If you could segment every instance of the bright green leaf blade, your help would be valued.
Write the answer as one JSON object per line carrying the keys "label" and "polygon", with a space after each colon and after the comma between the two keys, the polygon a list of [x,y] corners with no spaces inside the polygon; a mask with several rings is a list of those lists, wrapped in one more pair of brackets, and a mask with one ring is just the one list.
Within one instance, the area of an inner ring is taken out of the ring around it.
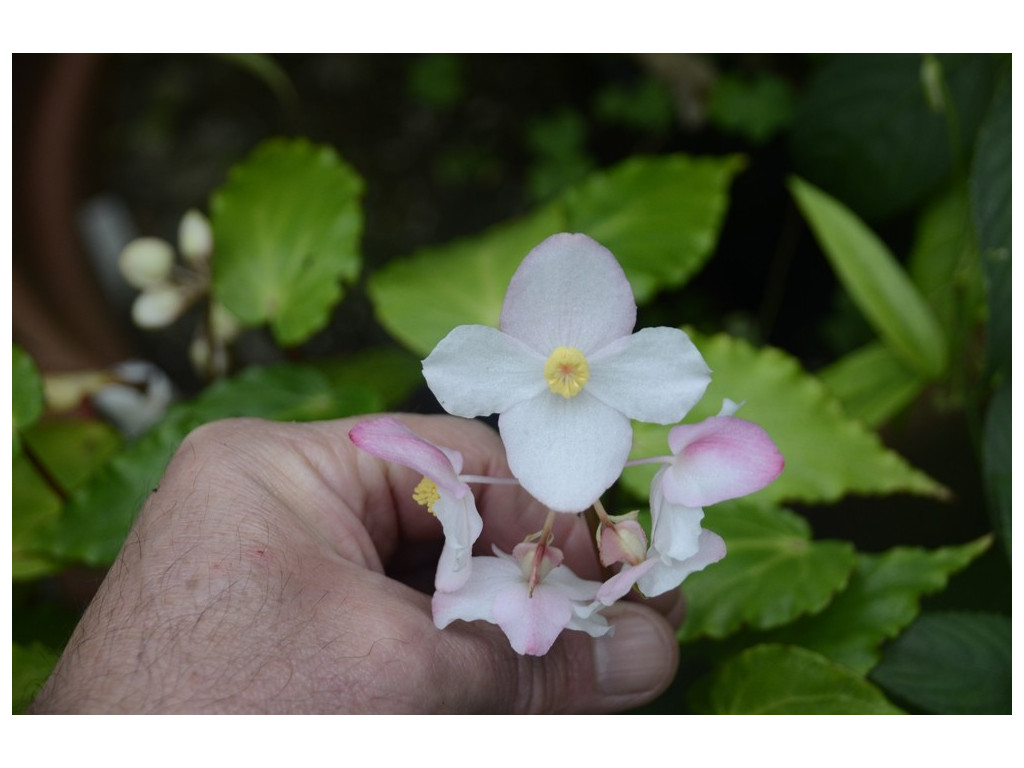
{"label": "bright green leaf blade", "polygon": [[[752,497],[766,501],[834,502],[845,494],[884,494],[904,492],[943,497],[946,489],[883,446],[877,435],[843,413],[841,406],[818,379],[804,371],[797,360],[775,348],[758,349],[741,340],[723,334],[704,338],[689,332],[713,372],[711,384],[703,399],[685,420],[693,422],[718,413],[724,398],[746,402],[736,415],[761,425],[780,449],[787,464],[779,479]],[[669,427],[635,423],[632,458],[663,455],[668,452],[667,437]],[[623,474],[622,484],[635,495],[645,499],[656,467],[629,467]]]}
{"label": "bright green leaf blade", "polygon": [[24,434],[25,442],[64,490],[71,491],[78,487],[110,458],[121,444],[121,438],[115,429],[105,422],[79,418],[69,418],[38,423]]}
{"label": "bright green leaf blade", "polygon": [[882,642],[894,637],[919,614],[921,597],[943,590],[952,574],[961,570],[989,548],[991,536],[967,544],[930,550],[915,548],[896,548],[880,554],[860,554],[852,577],[847,587],[820,613],[802,618],[761,638],[765,642],[800,645],[815,651],[861,674],[865,674],[879,662]]}
{"label": "bright green leaf blade", "polygon": [[361,387],[373,392],[382,399],[381,406],[386,410],[393,410],[401,406],[416,390],[424,385],[421,359],[398,347],[379,347],[361,351],[341,358],[315,362],[311,364],[325,374],[334,387],[343,388]]}
{"label": "bright green leaf blade", "polygon": [[1011,78],[1008,67],[998,86],[987,115],[979,133],[970,179],[972,213],[974,218],[985,276],[989,314],[987,333],[988,366],[991,371],[1009,372],[1011,364],[1011,291],[1012,209]]}
{"label": "bright green leaf blade", "polygon": [[1011,714],[1012,647],[1010,618],[998,614],[949,612],[922,614],[886,651],[882,661],[870,677],[894,696],[907,701],[928,712],[940,714]]}
{"label": "bright green leaf blade", "polygon": [[216,250],[213,262],[214,295],[246,325],[269,323],[278,342],[286,347],[299,344],[327,323],[332,309],[342,297],[341,282],[354,280],[360,268],[359,241],[363,220],[360,198],[363,187],[362,179],[328,147],[314,145],[304,140],[271,140],[259,146],[247,159],[233,169],[226,183],[213,195],[210,207]]}
{"label": "bright green leaf blade", "polygon": [[982,466],[986,497],[995,532],[1002,542],[1009,556],[1011,549],[1012,501],[1011,497],[1012,471],[1011,451],[1012,447],[1011,380],[1005,379],[990,403],[985,418],[982,440]]}
{"label": "bright green leaf blade", "polygon": [[817,654],[803,648],[772,645],[758,645],[725,662],[714,674],[704,697],[694,697],[694,709],[700,714],[901,714],[901,710],[891,704],[879,690],[861,677]]}
{"label": "bright green leaf blade", "polygon": [[508,282],[526,254],[547,237],[565,229],[564,215],[559,207],[550,206],[520,220],[500,225],[478,236],[441,246],[424,249],[407,258],[395,261],[371,276],[367,286],[378,320],[392,336],[418,354],[425,355],[456,326],[466,324],[497,326]]}
{"label": "bright green leaf blade", "polygon": [[49,532],[60,515],[63,504],[61,499],[33,467],[25,455],[21,454],[13,458],[11,479],[12,487],[12,576],[15,581],[38,578],[59,571],[59,561],[49,554]]}
{"label": "bright green leaf blade", "polygon": [[755,144],[763,144],[792,122],[795,105],[795,96],[792,86],[784,78],[769,72],[763,71],[752,79],[724,72],[716,78],[708,104],[708,120],[723,131],[741,136]]}
{"label": "bright green leaf blade", "polygon": [[28,646],[17,643],[12,643],[12,714],[23,714],[46,681],[55,666],[60,654],[40,643],[34,642]]}
{"label": "bright green leaf blade", "polygon": [[871,427],[878,427],[899,413],[916,398],[926,384],[926,380],[904,365],[890,349],[880,342],[874,342],[846,355],[817,374],[830,392],[838,398],[847,414]]}
{"label": "bright green leaf blade", "polygon": [[109,565],[115,558],[136,514],[149,494],[155,489],[165,468],[181,441],[190,431],[204,423],[223,418],[246,416],[285,421],[303,421],[333,418],[381,410],[381,401],[375,394],[361,387],[336,388],[325,375],[310,367],[284,364],[267,368],[247,370],[235,378],[214,384],[194,401],[174,406],[159,424],[115,456],[81,489],[73,495],[54,533],[53,550],[61,558],[93,565]]}
{"label": "bright green leaf blade", "polygon": [[596,174],[567,192],[565,198],[569,230],[586,234],[603,244],[615,254],[631,282],[637,302],[643,304],[658,290],[680,286],[701,269],[714,250],[729,201],[729,188],[733,178],[745,166],[745,158],[738,156],[692,158],[682,154],[663,157],[634,157],[609,170]]}
{"label": "bright green leaf blade", "polygon": [[719,534],[726,541],[727,555],[723,560],[687,578],[682,587],[688,602],[687,619],[679,633],[682,642],[704,636],[719,638],[727,636],[746,624],[756,629],[770,629],[787,623],[802,615],[822,611],[836,593],[845,587],[856,561],[852,543],[837,541],[811,541],[810,527],[800,516],[786,510],[737,501],[718,505],[707,510],[704,527]]}
{"label": "bright green leaf blade", "polygon": [[20,448],[19,441],[19,432],[32,425],[43,412],[44,400],[42,381],[37,368],[30,355],[17,345],[12,347],[12,394],[14,449],[16,454]]}
{"label": "bright green leaf blade", "polygon": [[799,178],[791,177],[789,188],[846,290],[875,330],[900,357],[922,375],[936,379],[943,374],[948,363],[946,339],[932,311],[886,246],[852,211],[835,199]]}

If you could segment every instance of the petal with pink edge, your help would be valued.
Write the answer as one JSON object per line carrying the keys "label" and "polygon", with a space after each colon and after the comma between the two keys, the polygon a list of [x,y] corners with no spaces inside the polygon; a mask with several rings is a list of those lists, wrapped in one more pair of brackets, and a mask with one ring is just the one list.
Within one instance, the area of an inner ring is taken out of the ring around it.
{"label": "petal with pink edge", "polygon": [[673,503],[694,507],[704,506],[750,494],[768,485],[783,471],[784,459],[766,432],[756,424],[736,417],[722,416],[707,419],[697,424],[678,425],[669,432],[669,446],[675,455],[663,482],[665,497]]}
{"label": "petal with pink edge", "polygon": [[496,597],[493,610],[494,620],[506,635],[513,649],[523,655],[545,655],[573,617],[572,605],[569,598],[545,581],[536,586],[531,597],[526,584],[521,581],[501,591]]}
{"label": "petal with pink edge", "polygon": [[360,449],[376,457],[411,468],[435,482],[438,486],[459,499],[469,492],[469,487],[457,477],[462,468],[462,455],[451,449],[443,450],[418,435],[400,421],[392,417],[382,417],[364,421],[356,425],[349,433],[350,440]]}
{"label": "petal with pink edge", "polygon": [[551,236],[535,247],[524,259],[510,281],[502,308],[500,329],[521,340],[546,358],[559,346],[575,347],[586,355],[631,332],[636,322],[636,307],[631,287],[620,265],[610,251],[586,235],[564,233]]}
{"label": "petal with pink edge", "polygon": [[637,586],[646,597],[654,597],[676,588],[692,573],[702,570],[709,565],[721,560],[726,554],[725,541],[712,531],[702,530],[699,539],[699,550],[694,556],[683,561],[667,564],[659,560],[657,564],[637,580]]}

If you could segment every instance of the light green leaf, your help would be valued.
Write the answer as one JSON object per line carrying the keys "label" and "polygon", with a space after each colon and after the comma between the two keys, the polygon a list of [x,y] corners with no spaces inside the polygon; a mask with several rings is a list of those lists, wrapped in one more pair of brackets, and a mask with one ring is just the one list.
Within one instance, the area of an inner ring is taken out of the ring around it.
{"label": "light green leaf", "polygon": [[115,558],[137,512],[158,483],[168,462],[184,437],[201,424],[223,418],[245,416],[284,421],[303,421],[333,418],[381,410],[381,400],[373,393],[361,387],[336,388],[323,373],[307,366],[283,364],[273,367],[248,369],[235,378],[214,384],[193,401],[173,406],[159,424],[115,456],[82,488],[72,496],[53,535],[53,551],[60,558],[95,565],[109,565]]}
{"label": "light green leaf", "polygon": [[793,89],[785,79],[770,72],[762,71],[754,79],[728,73],[721,74],[715,81],[708,104],[708,118],[711,123],[726,132],[740,135],[755,144],[763,144],[787,126],[792,120],[795,107],[795,97]]}
{"label": "light green leaf", "polygon": [[610,249],[622,264],[639,304],[650,298],[659,289],[680,286],[702,267],[714,248],[727,205],[729,183],[745,162],[737,156],[697,159],[678,155],[654,158],[635,157],[607,171],[593,175],[547,207],[538,210],[521,220],[498,226],[477,236],[421,251],[388,265],[370,278],[368,288],[379,322],[398,340],[420,355],[425,355],[456,326],[466,324],[497,326],[508,281],[526,254],[549,235],[565,231],[586,233]]}
{"label": "light green leaf", "polygon": [[799,178],[792,177],[789,182],[790,189],[822,248],[848,293],[881,337],[902,360],[924,376],[936,378],[943,374],[948,363],[947,341],[932,311],[886,246],[856,215],[840,202]]}
{"label": "light green leaf", "polygon": [[12,349],[12,397],[14,454],[20,451],[19,432],[32,425],[42,413],[44,405],[44,398],[42,382],[39,372],[30,355],[15,344]]}
{"label": "light green leaf", "polygon": [[121,438],[113,427],[102,421],[80,418],[65,418],[37,424],[23,434],[25,442],[64,491],[72,491],[85,481],[111,457],[121,444]]}
{"label": "light green leaf", "polygon": [[726,541],[727,555],[723,560],[687,578],[683,585],[688,607],[687,618],[679,633],[681,642],[703,636],[723,638],[746,624],[756,629],[770,629],[787,623],[802,615],[822,611],[836,593],[845,587],[856,562],[852,544],[840,541],[812,541],[810,527],[804,519],[787,510],[758,506],[740,499],[707,509],[703,527],[719,534]]}
{"label": "light green leaf", "polygon": [[29,645],[18,643],[12,643],[12,714],[23,714],[46,681],[55,666],[60,654],[56,651],[38,642],[34,642]]}
{"label": "light green leaf", "polygon": [[749,649],[724,663],[714,674],[703,697],[695,697],[694,708],[699,714],[901,714],[901,710],[890,703],[881,692],[863,678],[817,654],[802,648],[777,645],[760,645]]}
{"label": "light green leaf", "polygon": [[[717,414],[724,398],[746,402],[736,415],[761,425],[780,449],[787,464],[779,479],[752,497],[765,501],[833,502],[846,494],[883,494],[906,492],[942,497],[947,493],[944,487],[911,466],[897,454],[884,447],[877,435],[844,414],[841,406],[818,379],[804,371],[796,359],[775,348],[758,349],[741,340],[723,334],[704,338],[689,332],[712,371],[712,381],[704,398],[685,420],[692,422]],[[632,458],[666,455],[668,426],[635,423]],[[656,466],[627,467],[621,482],[637,497],[646,498]]]}
{"label": "light green leaf", "polygon": [[477,324],[497,326],[508,282],[526,254],[541,241],[563,229],[564,216],[557,207],[552,206],[537,211],[526,218],[497,226],[480,235],[434,248],[424,249],[405,259],[395,261],[371,276],[367,286],[378,320],[392,336],[415,352],[424,356],[455,327],[462,324]]}
{"label": "light green leaf", "polygon": [[733,178],[745,165],[745,159],[737,155],[693,158],[683,154],[661,157],[632,157],[612,169],[594,175],[568,192],[565,198],[568,215],[568,230],[587,234],[607,247],[616,255],[631,283],[638,305],[647,302],[657,290],[680,287],[701,269],[714,250],[729,201],[729,188]]}
{"label": "light green leaf", "polygon": [[880,554],[860,554],[852,577],[847,587],[820,613],[802,618],[761,638],[765,642],[800,645],[815,651],[861,674],[865,674],[879,662],[882,642],[894,637],[918,615],[921,597],[944,589],[950,576],[965,567],[990,547],[991,536],[967,544],[931,550],[916,548],[896,548]]}
{"label": "light green leaf", "polygon": [[830,392],[838,398],[847,414],[871,427],[878,427],[899,413],[917,397],[927,383],[925,379],[908,367],[886,346],[879,342],[872,342],[866,346],[846,355],[817,374]]}
{"label": "light green leaf", "polygon": [[894,696],[907,701],[928,712],[939,714],[1011,714],[1012,644],[1010,618],[999,614],[944,612],[923,614],[904,633],[887,648],[882,663],[871,673],[871,678]]}
{"label": "light green leaf", "polygon": [[59,562],[48,553],[49,531],[59,517],[64,502],[31,464],[25,454],[14,456],[11,475],[12,491],[12,576],[15,581],[38,578],[59,571]]}
{"label": "light green leaf", "polygon": [[327,323],[332,309],[342,298],[341,281],[353,281],[360,268],[359,241],[363,219],[360,198],[364,186],[359,176],[328,147],[314,145],[304,140],[271,140],[259,146],[247,159],[233,168],[227,181],[211,198],[211,215],[215,244],[213,264],[214,295],[246,325],[269,323],[277,341],[284,346],[298,345]]}

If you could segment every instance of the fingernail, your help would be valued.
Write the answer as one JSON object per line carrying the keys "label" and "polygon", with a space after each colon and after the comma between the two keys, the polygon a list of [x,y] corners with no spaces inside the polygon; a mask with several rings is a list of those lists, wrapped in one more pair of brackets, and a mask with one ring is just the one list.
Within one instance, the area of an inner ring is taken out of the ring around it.
{"label": "fingernail", "polygon": [[594,653],[596,685],[604,693],[614,695],[634,694],[659,690],[667,686],[674,675],[677,662],[676,644],[666,624],[664,629],[656,624],[657,618],[642,611],[638,607],[619,605],[604,612],[615,628],[612,634],[594,640]]}

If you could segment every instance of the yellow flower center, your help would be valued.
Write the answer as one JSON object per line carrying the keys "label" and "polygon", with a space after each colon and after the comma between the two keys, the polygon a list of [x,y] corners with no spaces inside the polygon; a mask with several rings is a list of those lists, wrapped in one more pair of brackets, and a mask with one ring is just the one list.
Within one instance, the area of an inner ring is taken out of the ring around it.
{"label": "yellow flower center", "polygon": [[567,399],[579,395],[589,378],[589,367],[584,354],[574,347],[561,346],[554,350],[545,364],[544,373],[545,379],[551,391]]}
{"label": "yellow flower center", "polygon": [[428,478],[424,477],[413,491],[412,498],[419,504],[426,507],[431,514],[436,516],[435,505],[440,498],[439,490],[437,484]]}

